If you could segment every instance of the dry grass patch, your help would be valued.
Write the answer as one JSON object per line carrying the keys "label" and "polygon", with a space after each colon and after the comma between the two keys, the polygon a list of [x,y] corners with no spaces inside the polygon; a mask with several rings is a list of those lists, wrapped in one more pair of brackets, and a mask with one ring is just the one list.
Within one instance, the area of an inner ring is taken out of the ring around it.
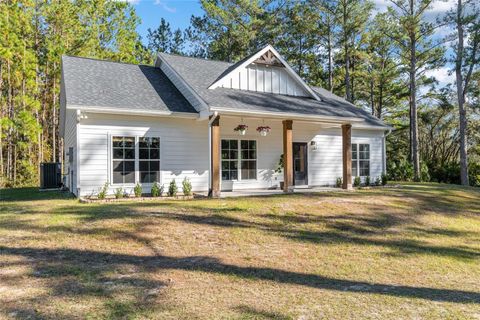
{"label": "dry grass patch", "polygon": [[99,319],[295,319],[398,318],[403,319],[480,318],[480,192],[474,189],[430,184],[406,184],[396,188],[363,190],[350,193],[327,193],[234,199],[97,204],[83,204],[60,193],[39,193],[34,190],[2,190],[3,201],[0,205],[0,318],[13,319]]}

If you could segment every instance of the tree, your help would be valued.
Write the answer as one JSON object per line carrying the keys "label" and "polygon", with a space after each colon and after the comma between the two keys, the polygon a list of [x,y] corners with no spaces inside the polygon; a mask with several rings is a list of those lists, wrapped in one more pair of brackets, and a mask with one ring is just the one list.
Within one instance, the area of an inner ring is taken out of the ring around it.
{"label": "tree", "polygon": [[[459,113],[460,143],[460,176],[462,185],[469,185],[468,168],[467,137],[467,113],[466,96],[471,84],[472,74],[475,68],[480,61],[480,14],[477,7],[473,1],[465,0],[457,0],[456,7],[446,16],[446,21],[454,25],[456,29],[456,33],[454,36],[454,54],[457,100]],[[464,42],[467,35],[469,39],[467,43]]]}
{"label": "tree", "polygon": [[153,31],[149,28],[147,31],[148,33],[147,37],[148,41],[148,48],[152,53],[165,52],[169,52],[171,47],[172,32],[169,23],[163,18],[161,18],[160,24],[157,29],[153,30]]}
{"label": "tree", "polygon": [[347,100],[352,103],[355,101],[354,84],[354,77],[352,76],[355,66],[355,56],[360,47],[362,38],[366,28],[365,28],[373,7],[373,3],[367,0],[339,0],[337,10],[339,10],[338,24],[339,28],[339,40],[338,45],[343,58],[345,95]]}
{"label": "tree", "polygon": [[397,21],[396,30],[390,37],[396,42],[401,62],[408,75],[409,81],[410,132],[410,158],[413,164],[414,178],[416,181],[420,181],[420,169],[418,127],[418,109],[417,104],[418,92],[418,88],[425,84],[425,79],[422,79],[426,71],[436,68],[443,63],[443,49],[439,47],[440,43],[435,43],[431,38],[437,26],[432,23],[424,21],[424,15],[434,0],[391,0],[395,8],[389,8],[389,13],[393,21]]}

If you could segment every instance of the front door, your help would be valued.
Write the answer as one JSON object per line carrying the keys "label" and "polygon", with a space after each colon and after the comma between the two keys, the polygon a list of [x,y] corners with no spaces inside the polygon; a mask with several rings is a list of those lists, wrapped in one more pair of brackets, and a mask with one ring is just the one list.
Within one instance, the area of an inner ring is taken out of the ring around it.
{"label": "front door", "polygon": [[293,142],[293,165],[294,181],[294,185],[299,186],[304,185],[308,185],[308,168],[307,147],[307,143],[301,143]]}

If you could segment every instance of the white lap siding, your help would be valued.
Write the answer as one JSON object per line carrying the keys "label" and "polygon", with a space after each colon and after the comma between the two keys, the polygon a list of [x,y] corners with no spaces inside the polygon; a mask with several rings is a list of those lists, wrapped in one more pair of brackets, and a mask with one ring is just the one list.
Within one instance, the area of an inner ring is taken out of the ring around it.
{"label": "white lap siding", "polygon": [[[270,188],[278,186],[280,181],[283,181],[283,174],[274,173],[283,150],[283,126],[280,120],[265,120],[246,118],[242,118],[220,117],[221,139],[257,140],[257,180],[221,181],[222,190],[235,190],[253,188]],[[342,137],[339,125],[335,128],[325,125],[297,121],[293,121],[293,142],[306,142],[308,146],[308,186],[334,186],[337,178],[342,176]],[[370,145],[370,174],[372,182],[383,173],[383,131],[365,130],[353,130],[352,132],[352,143],[366,143]],[[240,123],[248,125],[249,127],[245,136],[241,136],[232,130]],[[256,130],[257,126],[271,126],[272,130],[268,136],[262,137]],[[313,150],[310,141],[315,141],[317,149]]]}
{"label": "white lap siding", "polygon": [[[76,110],[66,109],[65,114],[65,129],[63,139],[64,137],[64,173],[66,177],[65,183],[72,193],[77,194],[77,172],[76,163],[77,165],[76,157],[77,149],[76,145],[77,139],[77,127],[76,125],[77,121],[77,117]],[[68,153],[71,147],[72,148],[73,154],[72,158],[73,162],[69,162],[69,158]]]}
{"label": "white lap siding", "polygon": [[[95,195],[106,182],[111,182],[111,136],[133,136],[140,137],[147,136],[160,138],[160,183],[164,185],[166,191],[171,180],[175,179],[180,193],[182,189],[182,181],[186,176],[190,179],[194,191],[203,191],[208,189],[208,137],[207,122],[189,119],[157,117],[129,116],[89,113],[87,118],[81,121],[79,132],[80,136],[79,142],[80,146],[80,195]],[[133,193],[133,185],[124,185],[110,184],[109,193],[113,193],[116,188],[122,187],[129,193]],[[143,184],[143,191],[149,193],[151,189],[151,184]]]}

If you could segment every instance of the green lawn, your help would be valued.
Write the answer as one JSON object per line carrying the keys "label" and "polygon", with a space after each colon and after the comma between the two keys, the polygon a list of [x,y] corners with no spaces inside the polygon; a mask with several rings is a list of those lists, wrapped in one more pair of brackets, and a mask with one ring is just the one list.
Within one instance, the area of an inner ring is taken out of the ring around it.
{"label": "green lawn", "polygon": [[0,318],[13,319],[100,319],[320,319],[347,319],[358,318],[381,319],[480,319],[480,190],[433,184],[403,184],[397,187],[332,193],[210,200],[138,202],[99,204],[82,204],[64,194],[47,192],[41,193],[33,189],[0,190]]}

